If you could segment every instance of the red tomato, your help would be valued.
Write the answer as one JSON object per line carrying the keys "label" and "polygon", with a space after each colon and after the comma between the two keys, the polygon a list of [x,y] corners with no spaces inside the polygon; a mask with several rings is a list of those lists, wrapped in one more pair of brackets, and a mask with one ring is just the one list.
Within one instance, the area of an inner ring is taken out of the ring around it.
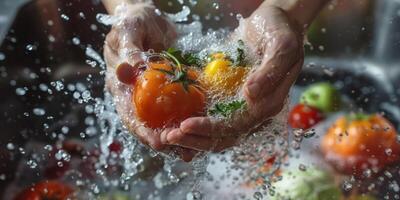
{"label": "red tomato", "polygon": [[116,70],[116,74],[119,81],[125,84],[127,84],[131,85],[135,83],[137,79],[141,72],[141,69],[139,68],[141,63],[136,64],[138,65],[133,66],[127,63],[123,63],[119,65]]}
{"label": "red tomato", "polygon": [[108,147],[110,152],[119,153],[121,152],[123,147],[122,148],[122,144],[118,141],[113,141]]}
{"label": "red tomato", "polygon": [[29,187],[22,191],[15,199],[16,200],[65,200],[70,199],[72,198],[73,190],[71,187],[63,183],[54,181],[44,181],[36,184],[31,187]]}
{"label": "red tomato", "polygon": [[172,65],[168,62],[149,62],[149,67],[144,72],[142,76],[137,80],[132,98],[133,102],[132,102],[136,109],[136,114],[141,121],[145,122],[148,127],[153,128],[161,128],[175,125],[189,117],[203,115],[206,104],[206,98],[202,88],[195,81],[198,77],[197,73],[194,69],[188,68],[184,74],[180,70],[178,73],[178,68]]}
{"label": "red tomato", "polygon": [[310,128],[319,122],[323,119],[323,114],[317,109],[313,107],[306,105],[302,104],[298,104],[293,108],[289,114],[289,118],[288,121],[291,127],[293,128],[308,129]]}

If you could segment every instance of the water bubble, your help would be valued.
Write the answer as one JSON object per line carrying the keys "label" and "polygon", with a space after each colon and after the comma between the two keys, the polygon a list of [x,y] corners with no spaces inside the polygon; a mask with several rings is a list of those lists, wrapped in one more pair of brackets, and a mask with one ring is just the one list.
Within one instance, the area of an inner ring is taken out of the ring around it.
{"label": "water bubble", "polygon": [[315,129],[310,129],[306,131],[303,133],[304,138],[309,138],[313,137],[316,133]]}
{"label": "water bubble", "polygon": [[85,51],[86,55],[87,56],[93,59],[100,64],[100,67],[104,69],[105,68],[105,64],[104,60],[103,60],[101,55],[97,52],[90,46],[87,46]]}
{"label": "water bubble", "polygon": [[4,174],[0,174],[0,180],[4,181],[5,179],[6,181],[6,175]]}
{"label": "water bubble", "polygon": [[191,6],[195,6],[196,5],[198,1],[196,0],[189,0],[189,2]]}
{"label": "water bubble", "polygon": [[215,2],[212,4],[212,7],[216,9],[217,11],[220,7],[219,3]]}
{"label": "water bubble", "polygon": [[24,88],[16,88],[16,94],[20,96],[22,96],[26,94],[26,89]]}
{"label": "water bubble", "polygon": [[72,43],[75,45],[79,45],[80,43],[80,39],[76,37],[73,37],[72,39]]}
{"label": "water bubble", "polygon": [[31,159],[27,161],[27,165],[32,169],[36,168],[38,165],[39,164],[35,161]]}
{"label": "water bubble", "polygon": [[363,171],[363,175],[368,178],[369,177],[372,175],[372,170],[371,169],[367,169]]}
{"label": "water bubble", "polygon": [[55,38],[53,35],[49,35],[48,38],[49,41],[51,42],[55,42],[56,39]]}
{"label": "water bubble", "polygon": [[388,148],[386,150],[385,148],[385,153],[387,156],[391,156],[393,151],[391,150],[393,149]]}
{"label": "water bubble", "polygon": [[79,14],[80,18],[85,19],[86,18],[83,12],[79,12]]}
{"label": "water bubble", "polygon": [[61,130],[63,134],[67,134],[69,131],[69,127],[65,126],[64,125],[61,129]]}
{"label": "water bubble", "polygon": [[299,164],[299,170],[304,171],[308,170],[307,169],[307,167],[303,164]]}
{"label": "water bubble", "polygon": [[61,18],[66,21],[69,21],[70,19],[67,15],[63,14],[61,14]]}
{"label": "water bubble", "polygon": [[253,199],[260,200],[264,197],[263,196],[261,192],[255,192],[253,196],[255,198]]}
{"label": "water bubble", "polygon": [[48,151],[52,151],[53,147],[54,146],[47,144],[49,145],[45,145],[44,148],[44,149]]}
{"label": "water bubble", "polygon": [[48,20],[47,22],[48,26],[53,26],[54,24],[55,23],[51,20]]}
{"label": "water bubble", "polygon": [[348,182],[350,181],[345,181],[343,184],[343,189],[346,191],[348,191],[352,190],[353,186],[352,183]]}
{"label": "water bubble", "polygon": [[5,54],[0,52],[0,61],[4,61],[6,57]]}
{"label": "water bubble", "polygon": [[96,15],[96,20],[100,23],[108,26],[111,25],[115,24],[119,19],[117,17],[110,15],[100,13]]}
{"label": "water bubble", "polygon": [[15,149],[15,145],[12,143],[8,143],[6,146],[7,149],[10,150],[10,151]]}
{"label": "water bubble", "polygon": [[36,116],[41,116],[45,115],[46,112],[45,111],[43,108],[34,108],[33,110],[33,114],[38,115]]}
{"label": "water bubble", "polygon": [[90,28],[92,31],[96,31],[98,29],[97,25],[93,24],[92,25],[91,23]]}
{"label": "water bubble", "polygon": [[167,15],[172,21],[177,22],[183,22],[188,20],[188,17],[191,11],[189,7],[187,6],[183,6],[181,11],[177,13],[173,14],[167,14]]}
{"label": "water bubble", "polygon": [[40,84],[39,85],[39,89],[44,92],[47,92],[48,90],[48,86],[46,84],[42,83]]}
{"label": "water bubble", "polygon": [[26,50],[31,51],[37,50],[37,47],[36,46],[32,44],[28,44],[27,46],[26,44]]}

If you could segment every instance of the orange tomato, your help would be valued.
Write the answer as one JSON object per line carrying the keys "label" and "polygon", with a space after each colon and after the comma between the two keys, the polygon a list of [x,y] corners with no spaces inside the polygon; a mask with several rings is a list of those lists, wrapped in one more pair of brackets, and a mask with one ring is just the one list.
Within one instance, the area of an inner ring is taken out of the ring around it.
{"label": "orange tomato", "polygon": [[399,160],[400,154],[400,147],[397,141],[397,134],[395,129],[391,123],[383,117],[375,114],[376,115],[368,116],[363,115],[358,117],[341,117],[330,127],[322,141],[321,147],[327,161],[333,164],[336,169],[342,173],[360,175],[367,169],[373,169],[378,170],[395,161]]}
{"label": "orange tomato", "polygon": [[19,194],[15,199],[16,200],[50,200],[48,199],[55,200],[63,200],[72,199],[73,189],[67,185],[64,184],[56,181],[43,181],[38,183],[33,186],[26,189]]}
{"label": "orange tomato", "polygon": [[206,104],[206,98],[202,90],[195,82],[199,74],[194,70],[189,68],[185,70],[186,74],[185,82],[181,81],[174,81],[174,75],[170,73],[176,73],[176,69],[170,63],[163,61],[158,62],[152,62],[148,64],[148,69],[146,69],[141,77],[136,82],[133,95],[133,99],[136,110],[137,117],[146,124],[149,128],[160,128],[168,126],[173,126],[187,118],[194,116],[203,115]]}

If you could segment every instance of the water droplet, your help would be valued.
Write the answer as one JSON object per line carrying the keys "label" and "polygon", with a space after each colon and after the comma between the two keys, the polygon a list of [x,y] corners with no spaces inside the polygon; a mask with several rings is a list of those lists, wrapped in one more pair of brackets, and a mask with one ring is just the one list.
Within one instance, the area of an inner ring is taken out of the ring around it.
{"label": "water droplet", "polygon": [[189,7],[187,6],[183,6],[181,11],[177,13],[173,14],[168,14],[167,12],[167,15],[172,21],[177,22],[183,22],[188,20],[188,17],[191,11]]}
{"label": "water droplet", "polygon": [[307,167],[303,164],[299,164],[299,170],[304,171],[306,171]]}
{"label": "water droplet", "polygon": [[263,196],[261,192],[255,192],[253,196],[255,198],[253,199],[260,200],[264,197]]}
{"label": "water droplet", "polygon": [[51,42],[55,42],[55,37],[53,35],[49,35],[48,38],[49,41]]}
{"label": "water droplet", "polygon": [[17,88],[16,90],[16,94],[20,96],[22,96],[26,94],[26,90],[23,88]]}
{"label": "water droplet", "polygon": [[64,125],[61,129],[61,130],[63,134],[67,134],[69,131],[69,127],[65,126]]}
{"label": "water droplet", "polygon": [[316,133],[315,129],[310,129],[306,131],[303,133],[303,135],[305,138],[309,138],[313,137]]}
{"label": "water droplet", "polygon": [[36,46],[32,44],[28,44],[26,47],[26,50],[31,51],[37,50],[37,47]]}
{"label": "water droplet", "polygon": [[385,148],[385,153],[387,156],[391,156],[393,151],[391,150],[393,149],[388,148],[386,150]]}
{"label": "water droplet", "polygon": [[45,115],[46,112],[45,111],[43,108],[34,108],[33,110],[33,114],[38,115],[36,116],[41,116]]}
{"label": "water droplet", "polygon": [[219,3],[215,2],[212,4],[212,7],[216,9],[217,11],[220,7]]}
{"label": "water droplet", "polygon": [[70,19],[67,15],[63,14],[61,14],[61,18],[66,21],[69,21]]}
{"label": "water droplet", "polygon": [[9,151],[10,149],[10,151],[15,149],[15,145],[12,143],[8,143],[6,146]]}
{"label": "water droplet", "polygon": [[72,38],[72,43],[75,45],[79,45],[80,43],[80,39],[76,37]]}
{"label": "water droplet", "polygon": [[352,190],[353,186],[352,183],[348,182],[350,181],[345,181],[343,184],[343,189],[346,191],[348,191]]}
{"label": "water droplet", "polygon": [[5,54],[0,52],[0,61],[6,60],[4,59],[6,58]]}
{"label": "water droplet", "polygon": [[79,12],[79,16],[83,19],[85,19],[86,18],[83,12]]}
{"label": "water droplet", "polygon": [[31,159],[32,160],[28,160],[27,163],[27,165],[32,169],[36,168],[38,166],[37,162]]}
{"label": "water droplet", "polygon": [[96,20],[100,23],[108,26],[111,25],[112,25],[118,21],[118,18],[114,16],[100,13],[96,15]]}
{"label": "water droplet", "polygon": [[44,146],[44,148],[45,150],[50,151],[53,149],[52,145],[48,145],[50,144]]}

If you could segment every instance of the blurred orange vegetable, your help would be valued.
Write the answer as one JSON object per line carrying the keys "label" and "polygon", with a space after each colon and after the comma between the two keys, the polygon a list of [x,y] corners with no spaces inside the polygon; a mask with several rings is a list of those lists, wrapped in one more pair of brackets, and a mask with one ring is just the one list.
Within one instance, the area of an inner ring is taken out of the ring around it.
{"label": "blurred orange vegetable", "polygon": [[387,165],[400,159],[400,146],[397,140],[397,134],[395,129],[391,123],[383,117],[377,114],[373,115],[356,114],[354,115],[340,117],[329,129],[322,141],[321,148],[327,161],[331,163],[338,171],[347,174],[361,175],[366,169],[370,169],[374,171],[378,171]]}

